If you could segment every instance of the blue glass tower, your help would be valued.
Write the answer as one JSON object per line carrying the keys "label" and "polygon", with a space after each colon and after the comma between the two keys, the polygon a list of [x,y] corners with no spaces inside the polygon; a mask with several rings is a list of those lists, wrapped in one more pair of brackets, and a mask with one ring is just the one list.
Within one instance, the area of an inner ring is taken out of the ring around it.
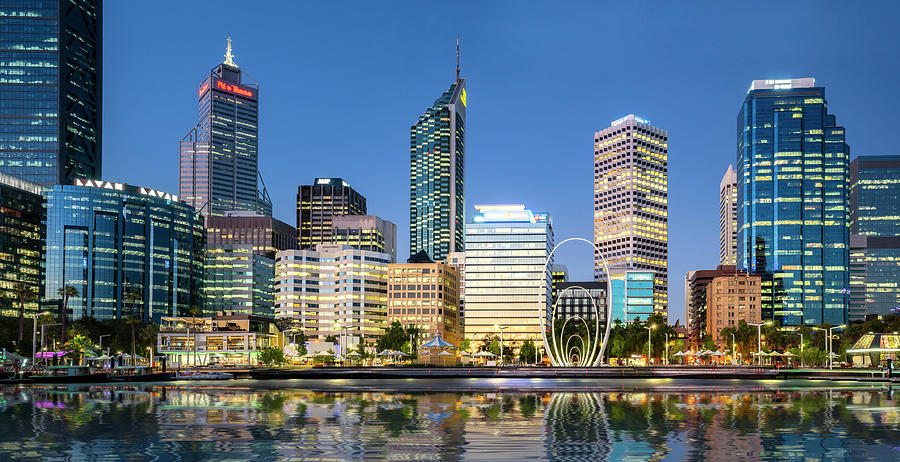
{"label": "blue glass tower", "polygon": [[456,80],[450,87],[410,128],[410,255],[414,255],[423,250],[436,262],[446,259],[449,252],[463,252],[465,237],[465,210],[464,187],[466,100],[465,79],[459,78],[459,68],[457,64]]}
{"label": "blue glass tower", "polygon": [[102,43],[102,0],[33,0],[29,1],[4,1],[0,5],[0,102],[0,172],[42,185],[69,184],[75,179],[95,179],[101,177]]}
{"label": "blue glass tower", "polygon": [[828,113],[824,88],[815,86],[814,78],[753,81],[737,118],[738,215],[737,258],[738,269],[762,275],[762,317],[789,326],[828,324],[836,325],[846,323],[849,294],[849,148],[845,141],[844,128],[837,125],[835,116]]}
{"label": "blue glass tower", "polygon": [[884,315],[900,308],[900,156],[858,156],[850,165],[851,292],[850,313],[851,320],[864,319],[866,315]]}

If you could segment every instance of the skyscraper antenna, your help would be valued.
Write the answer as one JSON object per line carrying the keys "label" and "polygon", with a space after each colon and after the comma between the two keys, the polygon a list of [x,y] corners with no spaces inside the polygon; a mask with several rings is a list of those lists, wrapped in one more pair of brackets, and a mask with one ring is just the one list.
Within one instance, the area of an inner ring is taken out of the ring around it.
{"label": "skyscraper antenna", "polygon": [[224,64],[231,66],[237,67],[233,60],[234,56],[232,52],[232,47],[230,34],[227,38],[227,45]]}
{"label": "skyscraper antenna", "polygon": [[456,46],[456,59],[457,63],[456,70],[456,79],[459,80],[460,75],[459,54],[459,34],[457,35]]}

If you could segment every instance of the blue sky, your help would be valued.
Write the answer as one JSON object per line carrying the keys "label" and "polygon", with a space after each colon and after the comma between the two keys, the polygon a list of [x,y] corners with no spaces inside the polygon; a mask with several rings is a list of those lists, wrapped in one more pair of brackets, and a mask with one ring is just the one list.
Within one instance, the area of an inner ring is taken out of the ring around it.
{"label": "blue sky", "polygon": [[[636,113],[669,132],[669,246],[670,320],[683,319],[683,275],[687,270],[713,268],[718,262],[718,187],[722,174],[735,157],[736,115],[752,79],[814,76],[825,88],[830,110],[846,128],[852,154],[898,154],[894,133],[897,122],[900,29],[894,26],[900,10],[895,2],[614,2],[359,2],[198,2],[104,2],[104,178],[177,193],[177,143],[197,121],[197,87],[208,71],[223,59],[226,35],[232,35],[236,64],[260,83],[260,169],[273,200],[275,217],[294,225],[296,187],[318,177],[343,177],[368,198],[369,211],[398,224],[399,258],[408,257],[409,126],[454,80],[456,36],[461,35],[462,74],[467,80],[468,103],[466,177],[467,209],[478,203],[521,203],[552,215],[557,242],[569,237],[592,237],[592,134],[627,113]],[[576,243],[558,252],[557,262],[567,264],[575,281],[592,278],[591,247]]]}

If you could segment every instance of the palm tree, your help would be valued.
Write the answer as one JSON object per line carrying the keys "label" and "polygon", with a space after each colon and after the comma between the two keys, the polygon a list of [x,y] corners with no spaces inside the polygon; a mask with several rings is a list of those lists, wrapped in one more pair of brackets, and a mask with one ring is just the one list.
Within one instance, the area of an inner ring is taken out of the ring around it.
{"label": "palm tree", "polygon": [[58,295],[64,298],[64,303],[62,313],[62,319],[61,323],[62,333],[62,341],[64,345],[66,341],[67,317],[68,303],[70,297],[79,297],[80,295],[79,291],[75,287],[68,285],[58,289]]}
{"label": "palm tree", "polygon": [[66,343],[66,349],[74,352],[78,354],[78,365],[82,365],[83,357],[86,352],[92,350],[94,347],[93,341],[92,343],[89,338],[83,335],[77,335]]}
{"label": "palm tree", "polygon": [[124,293],[124,297],[126,301],[131,303],[131,307],[129,315],[136,316],[135,312],[136,310],[136,302],[143,299],[143,295],[141,291],[137,289],[128,290]]}
{"label": "palm tree", "polygon": [[19,310],[19,315],[18,332],[17,343],[21,343],[23,339],[24,327],[24,322],[25,302],[35,298],[35,293],[33,289],[21,282],[17,282],[14,288],[14,292],[20,303]]}
{"label": "palm tree", "polygon": [[126,318],[126,323],[131,325],[132,348],[132,352],[131,352],[133,364],[134,365],[136,350],[135,324],[142,322],[140,318],[132,314]]}
{"label": "palm tree", "polygon": [[[192,318],[192,324],[196,324],[196,317],[199,317],[203,315],[203,311],[200,307],[196,305],[192,305],[189,310]],[[196,329],[193,338],[192,350],[194,358],[194,362],[196,366]]]}

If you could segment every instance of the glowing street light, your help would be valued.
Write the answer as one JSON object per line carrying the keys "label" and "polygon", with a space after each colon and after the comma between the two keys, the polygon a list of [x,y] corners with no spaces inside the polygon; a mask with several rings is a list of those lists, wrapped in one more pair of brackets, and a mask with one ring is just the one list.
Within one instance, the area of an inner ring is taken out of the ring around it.
{"label": "glowing street light", "polygon": [[656,327],[655,325],[651,325],[644,328],[648,330],[648,352],[647,365],[650,366],[652,348],[651,347],[651,341],[652,343],[651,334],[652,330]]}
{"label": "glowing street light", "polygon": [[748,325],[758,327],[758,349],[757,353],[758,359],[758,363],[760,366],[762,365],[761,358],[762,360],[761,341],[761,326],[766,325],[770,325],[773,323],[770,321],[763,323],[748,323]]}

